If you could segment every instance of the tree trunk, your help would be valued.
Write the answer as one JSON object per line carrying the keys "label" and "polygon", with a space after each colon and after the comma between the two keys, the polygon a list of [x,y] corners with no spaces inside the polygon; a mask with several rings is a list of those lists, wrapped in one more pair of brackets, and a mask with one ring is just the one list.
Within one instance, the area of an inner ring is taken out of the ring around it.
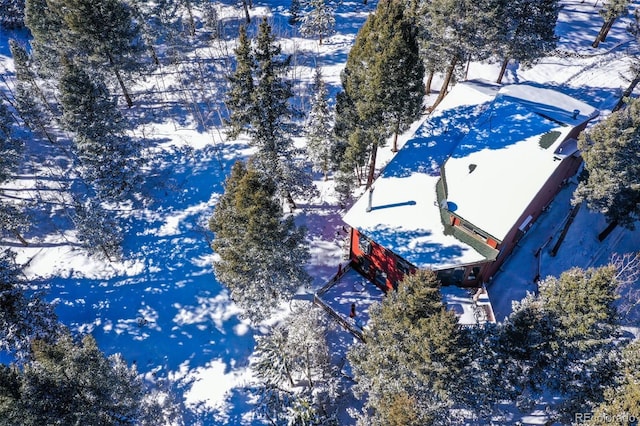
{"label": "tree trunk", "polygon": [[470,66],[471,60],[471,55],[469,55],[465,68],[464,80],[467,80],[468,78],[468,74]]}
{"label": "tree trunk", "polygon": [[398,150],[397,143],[399,131],[400,121],[400,119],[399,118],[394,128],[394,135],[392,147],[392,152],[396,153]]}
{"label": "tree trunk", "polygon": [[396,153],[398,150],[397,144],[398,136],[398,131],[394,132],[394,136],[392,148],[392,152]]}
{"label": "tree trunk", "polygon": [[496,81],[496,83],[501,84],[503,78],[507,67],[509,62],[509,58],[505,58],[502,64],[499,75]]}
{"label": "tree trunk", "polygon": [[615,221],[610,222],[606,228],[598,235],[598,239],[600,243],[601,242],[616,228],[618,224],[617,220],[613,220]]}
{"label": "tree trunk", "polygon": [[604,22],[596,38],[592,44],[592,48],[597,48],[599,46],[600,42],[604,41],[616,18],[612,18]]}
{"label": "tree trunk", "polygon": [[291,212],[293,212],[297,207],[297,206],[290,192],[287,192],[286,196],[287,202]]}
{"label": "tree trunk", "polygon": [[285,372],[286,376],[288,379],[292,388],[295,387],[295,383],[292,377],[292,375],[289,367],[285,361]]}
{"label": "tree trunk", "polygon": [[377,155],[378,143],[379,142],[375,141],[372,147],[372,150],[367,181],[365,189],[366,189],[370,188],[373,182],[375,174],[376,159]]}
{"label": "tree trunk", "polygon": [[310,353],[308,345],[305,349],[306,355],[306,371],[309,387],[310,389],[314,387],[314,384],[312,376],[311,367],[311,358]]}
{"label": "tree trunk", "polygon": [[108,260],[110,261],[108,262],[113,262],[113,261],[108,251],[104,245],[100,245],[100,247]]}
{"label": "tree trunk", "polygon": [[160,61],[156,51],[155,47],[149,44],[149,49],[151,53],[152,58],[156,66],[161,66]]}
{"label": "tree trunk", "polygon": [[440,90],[438,97],[430,108],[433,111],[444,98],[446,96],[448,89],[450,83],[457,63],[457,58],[455,58],[447,70],[444,81]]}
{"label": "tree trunk", "polygon": [[193,14],[190,0],[186,0],[185,2],[187,9],[189,20],[189,28],[190,28],[189,32],[192,37],[195,35],[195,22]]}
{"label": "tree trunk", "polygon": [[604,32],[601,38],[602,43],[603,42],[606,41],[608,34],[614,23],[615,19],[616,18],[611,18],[613,19],[610,19],[605,27]]}
{"label": "tree trunk", "polygon": [[426,84],[425,85],[425,94],[428,95],[431,93],[431,89],[432,83],[434,76],[435,72],[432,70],[430,70],[429,73]]}
{"label": "tree trunk", "polygon": [[612,110],[612,112],[614,112],[622,108],[622,107],[625,103],[625,99],[629,97],[637,85],[640,81],[640,72],[635,75],[635,76],[623,93],[620,99],[617,103]]}
{"label": "tree trunk", "polygon": [[251,22],[251,18],[249,13],[249,9],[248,5],[247,0],[243,0],[242,2],[245,14],[245,19],[247,24],[249,24]]}
{"label": "tree trunk", "polygon": [[133,103],[125,85],[119,70],[115,63],[114,59],[110,52],[107,52],[107,54],[110,64],[112,67],[121,88],[126,101],[129,108],[133,107]]}
{"label": "tree trunk", "polygon": [[13,230],[13,232],[16,237],[24,246],[28,246],[29,245],[28,243],[24,238],[17,230]]}

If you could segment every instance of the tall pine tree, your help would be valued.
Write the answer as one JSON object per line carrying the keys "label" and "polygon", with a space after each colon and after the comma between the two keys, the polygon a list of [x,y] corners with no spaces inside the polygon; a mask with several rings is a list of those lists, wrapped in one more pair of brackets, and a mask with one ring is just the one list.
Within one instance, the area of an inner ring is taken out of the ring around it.
{"label": "tall pine tree", "polygon": [[135,369],[128,367],[122,357],[118,354],[107,357],[100,351],[94,339],[90,336],[84,337],[81,342],[75,342],[71,336],[66,333],[54,343],[36,340],[32,344],[31,361],[25,366],[20,378],[21,384],[17,401],[21,415],[18,424],[29,425],[56,424],[100,424],[123,425],[134,424],[141,419],[142,400],[144,393],[142,382]]}
{"label": "tall pine tree", "polygon": [[252,101],[254,89],[254,70],[256,66],[250,39],[247,34],[245,26],[241,26],[239,30],[238,44],[234,50],[235,55],[236,65],[233,75],[229,77],[230,87],[227,97],[226,103],[230,113],[229,119],[227,121],[227,135],[232,138],[236,138],[242,132],[247,130],[252,118]]}
{"label": "tall pine tree", "polygon": [[368,158],[367,187],[371,185],[374,177],[377,152],[378,147],[383,146],[387,137],[405,130],[409,124],[417,119],[422,109],[424,68],[420,59],[414,24],[404,17],[404,4],[397,0],[386,0],[379,3],[375,13],[370,15],[358,34],[355,42],[349,54],[345,68],[341,76],[343,92],[337,99],[337,131],[348,139],[343,161],[351,161],[350,168],[355,169]]}
{"label": "tall pine tree", "polygon": [[323,173],[326,181],[328,177],[328,173],[331,168],[333,155],[335,148],[335,140],[331,123],[332,121],[332,115],[329,107],[327,86],[322,77],[321,70],[318,66],[315,71],[314,82],[314,91],[311,108],[305,129],[307,140],[306,150],[308,157],[313,166],[314,171]]}
{"label": "tall pine tree", "polygon": [[309,284],[310,278],[304,267],[309,257],[308,249],[305,244],[306,229],[295,226],[292,217],[283,218],[282,208],[276,198],[276,187],[271,177],[258,170],[250,163],[236,162],[225,184],[225,191],[219,201],[209,222],[209,228],[216,234],[211,247],[217,255],[214,264],[215,278],[229,289],[232,298],[244,311],[246,316],[256,323],[264,319],[282,302],[288,301],[299,288]]}
{"label": "tall pine tree", "polygon": [[[14,177],[15,173],[20,163],[23,149],[23,142],[13,135],[13,119],[9,110],[2,99],[0,99],[0,184]],[[3,233],[6,232],[17,238],[24,246],[29,245],[23,236],[24,231],[28,229],[30,223],[27,217],[21,208],[12,200],[0,198],[0,229]],[[2,196],[2,191],[0,191],[0,196]]]}
{"label": "tall pine tree", "polygon": [[300,30],[301,34],[308,36],[314,36],[318,38],[319,44],[322,44],[323,40],[334,33],[335,29],[335,12],[331,4],[329,2],[332,0],[308,0],[307,3],[308,11],[304,15],[301,21]]}
{"label": "tall pine tree", "polygon": [[23,266],[17,263],[15,253],[7,249],[0,251],[0,304],[2,308],[0,312],[0,350],[16,356],[18,360],[22,362],[28,358],[30,344],[33,339],[50,340],[56,336],[58,329],[57,318],[51,305],[44,301],[41,294],[35,294],[31,291],[29,283],[23,279]]}
{"label": "tall pine tree", "polygon": [[18,113],[23,122],[33,131],[45,137],[52,143],[55,141],[55,137],[48,128],[57,114],[55,108],[55,104],[48,99],[39,83],[37,76],[31,65],[31,59],[25,47],[14,39],[10,39],[9,44],[10,50],[12,55],[17,79],[14,93],[15,105]]}
{"label": "tall pine tree", "polygon": [[364,334],[366,343],[354,345],[347,354],[357,383],[355,389],[356,393],[365,398],[363,410],[358,420],[358,425],[405,425],[450,424],[448,408],[452,400],[451,391],[461,367],[460,363],[461,355],[459,343],[460,333],[455,314],[445,308],[441,300],[438,281],[434,273],[427,271],[419,271],[413,275],[406,276],[395,291],[388,293],[381,304],[370,308],[370,319]]}
{"label": "tall pine tree", "polygon": [[82,64],[84,68],[105,77],[109,75],[114,76],[129,107],[134,105],[124,80],[131,78],[132,73],[146,66],[145,62],[139,59],[142,48],[139,37],[139,29],[134,22],[130,8],[122,0],[27,0],[26,23],[34,36],[32,43],[35,52],[45,56],[48,62],[47,67],[55,69],[55,64],[59,64],[58,69],[62,66],[59,61],[63,58],[70,59]]}
{"label": "tall pine tree", "polygon": [[560,403],[553,408],[562,424],[569,422],[573,419],[573,413],[588,411],[591,404],[600,400],[604,387],[615,368],[610,353],[615,353],[618,334],[617,315],[614,303],[616,299],[617,273],[613,265],[586,270],[574,268],[561,274],[559,278],[549,277],[540,283],[539,296],[530,295],[514,306],[514,311],[499,329],[502,342],[497,357],[507,365],[505,383],[516,384],[516,394],[529,397],[533,401],[541,394],[550,392],[559,396]]}
{"label": "tall pine tree", "polygon": [[622,426],[626,426],[637,422],[640,417],[640,341],[636,340],[625,347],[622,351],[618,371],[612,383],[610,383],[604,393],[604,401],[597,405],[593,411],[593,415],[585,423],[590,426],[598,426],[604,423]]}
{"label": "tall pine tree", "polygon": [[141,181],[140,167],[143,161],[141,142],[126,135],[124,131],[126,126],[124,120],[111,97],[105,85],[99,81],[95,81],[81,68],[70,62],[66,62],[64,71],[60,78],[60,100],[63,110],[62,120],[66,129],[74,133],[74,141],[78,157],[81,163],[83,176],[86,180],[92,183],[99,194],[110,199],[117,199],[128,196],[136,192]]}
{"label": "tall pine tree", "polygon": [[640,147],[640,101],[632,100],[625,109],[614,112],[604,120],[596,124],[587,132],[580,133],[579,144],[585,164],[585,177],[579,184],[572,199],[574,203],[585,201],[590,209],[603,213],[609,223],[620,224],[633,229],[635,223],[640,217],[640,162],[637,158]]}
{"label": "tall pine tree", "polygon": [[497,83],[501,83],[509,61],[513,59],[525,65],[531,65],[535,60],[554,49],[558,38],[555,34],[555,28],[559,12],[561,7],[558,0],[518,0],[504,2],[504,10],[501,14],[502,18],[500,25],[502,30],[498,42],[498,48],[503,60]]}
{"label": "tall pine tree", "polygon": [[13,119],[9,110],[3,99],[0,99],[0,183],[5,181],[12,177],[19,164],[23,148],[23,142],[14,136],[13,129]]}
{"label": "tall pine tree", "polygon": [[604,3],[599,13],[603,17],[604,21],[591,47],[597,48],[601,42],[605,41],[606,38],[616,19],[627,13],[630,2],[629,0],[606,0]]}
{"label": "tall pine tree", "polygon": [[285,76],[290,64],[290,57],[281,58],[281,47],[277,44],[267,20],[263,19],[259,27],[259,32],[252,50],[248,51],[249,41],[245,39],[242,32],[238,50],[238,65],[233,77],[228,104],[231,110],[230,119],[231,129],[229,134],[233,136],[244,130],[249,134],[251,145],[256,148],[255,159],[255,166],[274,179],[279,194],[287,199],[291,208],[295,207],[294,196],[301,196],[307,198],[315,191],[309,174],[304,169],[305,165],[301,150],[295,147],[291,136],[294,129],[293,117],[294,113],[289,102],[293,94],[290,81],[286,80]]}
{"label": "tall pine tree", "polygon": [[502,0],[433,0],[427,3],[425,13],[428,18],[423,23],[427,26],[424,30],[428,36],[423,49],[429,67],[435,67],[429,71],[444,72],[444,79],[438,96],[431,108],[435,108],[447,94],[449,85],[455,80],[456,76],[462,76],[467,64],[473,60],[483,60],[490,56],[501,31],[501,26],[496,24],[500,20],[501,4]]}
{"label": "tall pine tree", "polygon": [[281,323],[273,327],[267,335],[259,337],[252,362],[252,369],[258,380],[256,387],[259,397],[260,407],[257,411],[259,416],[272,420],[279,419],[276,423],[330,425],[337,424],[334,416],[337,385],[337,374],[330,361],[330,354],[326,336],[327,328],[323,312],[314,306],[309,306],[308,302],[296,306],[287,318]]}

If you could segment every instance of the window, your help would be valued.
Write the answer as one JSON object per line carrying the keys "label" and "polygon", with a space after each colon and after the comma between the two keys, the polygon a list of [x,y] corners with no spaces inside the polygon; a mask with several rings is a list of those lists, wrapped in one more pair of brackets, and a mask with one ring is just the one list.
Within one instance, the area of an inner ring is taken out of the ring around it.
{"label": "window", "polygon": [[488,238],[488,236],[477,229],[470,224],[466,222],[462,221],[461,224],[462,229],[463,229],[474,236],[478,237],[481,239],[486,241]]}
{"label": "window", "polygon": [[376,270],[375,279],[377,284],[383,287],[386,287],[387,277],[387,273],[383,271],[379,270]]}
{"label": "window", "polygon": [[359,249],[365,254],[371,254],[371,242],[367,237],[362,234],[359,234]]}
{"label": "window", "polygon": [[480,271],[480,267],[475,267],[471,268],[467,278],[468,281],[473,281],[477,279]]}
{"label": "window", "polygon": [[371,262],[366,258],[362,256],[358,256],[358,263],[360,267],[361,270],[365,275],[369,273],[371,266]]}
{"label": "window", "polygon": [[410,264],[402,259],[398,258],[396,258],[396,267],[399,272],[404,275],[408,275],[411,271],[412,268]]}

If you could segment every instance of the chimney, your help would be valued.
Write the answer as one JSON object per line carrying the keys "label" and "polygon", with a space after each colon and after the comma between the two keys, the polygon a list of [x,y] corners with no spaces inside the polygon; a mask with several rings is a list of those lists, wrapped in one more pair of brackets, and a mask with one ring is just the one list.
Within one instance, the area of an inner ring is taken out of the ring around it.
{"label": "chimney", "polygon": [[574,108],[572,117],[574,120],[577,119],[580,113],[580,110],[576,109],[575,110]]}
{"label": "chimney", "polygon": [[368,204],[366,210],[366,212],[370,212],[372,209],[372,196],[374,188],[372,187],[370,187],[369,191]]}

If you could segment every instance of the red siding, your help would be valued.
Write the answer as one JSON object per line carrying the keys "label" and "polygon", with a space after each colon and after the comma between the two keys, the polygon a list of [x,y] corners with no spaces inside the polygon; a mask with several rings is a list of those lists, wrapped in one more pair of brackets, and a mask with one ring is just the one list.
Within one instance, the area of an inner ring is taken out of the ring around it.
{"label": "red siding", "polygon": [[[487,244],[501,251],[498,257],[494,262],[477,265],[481,268],[476,275],[476,279],[468,281],[464,284],[477,285],[489,281],[498,270],[515,247],[519,239],[523,236],[524,232],[518,229],[528,216],[532,216],[531,223],[535,222],[544,210],[553,200],[566,180],[574,175],[582,162],[581,158],[572,156],[563,160],[563,162],[540,190],[525,211],[506,236],[503,242],[499,243],[490,237],[486,240]],[[369,242],[371,246],[367,254],[360,249],[360,233],[352,228],[351,235],[351,243],[350,258],[362,266],[363,271],[368,278],[386,291],[394,288],[397,282],[402,280],[403,276],[397,265],[398,257],[373,241]],[[387,273],[384,282],[376,281],[376,276],[380,276],[380,272]],[[452,217],[452,225],[460,225],[461,221],[456,217]],[[470,272],[468,267],[465,272],[465,276]]]}
{"label": "red siding", "polygon": [[[350,256],[360,267],[362,272],[373,282],[385,291],[393,289],[397,283],[402,280],[403,274],[398,266],[398,257],[393,253],[373,241],[369,240],[370,248],[368,253],[361,251],[361,234],[356,230],[352,228],[351,237],[351,251]],[[380,273],[386,274],[386,279],[380,280]]]}

